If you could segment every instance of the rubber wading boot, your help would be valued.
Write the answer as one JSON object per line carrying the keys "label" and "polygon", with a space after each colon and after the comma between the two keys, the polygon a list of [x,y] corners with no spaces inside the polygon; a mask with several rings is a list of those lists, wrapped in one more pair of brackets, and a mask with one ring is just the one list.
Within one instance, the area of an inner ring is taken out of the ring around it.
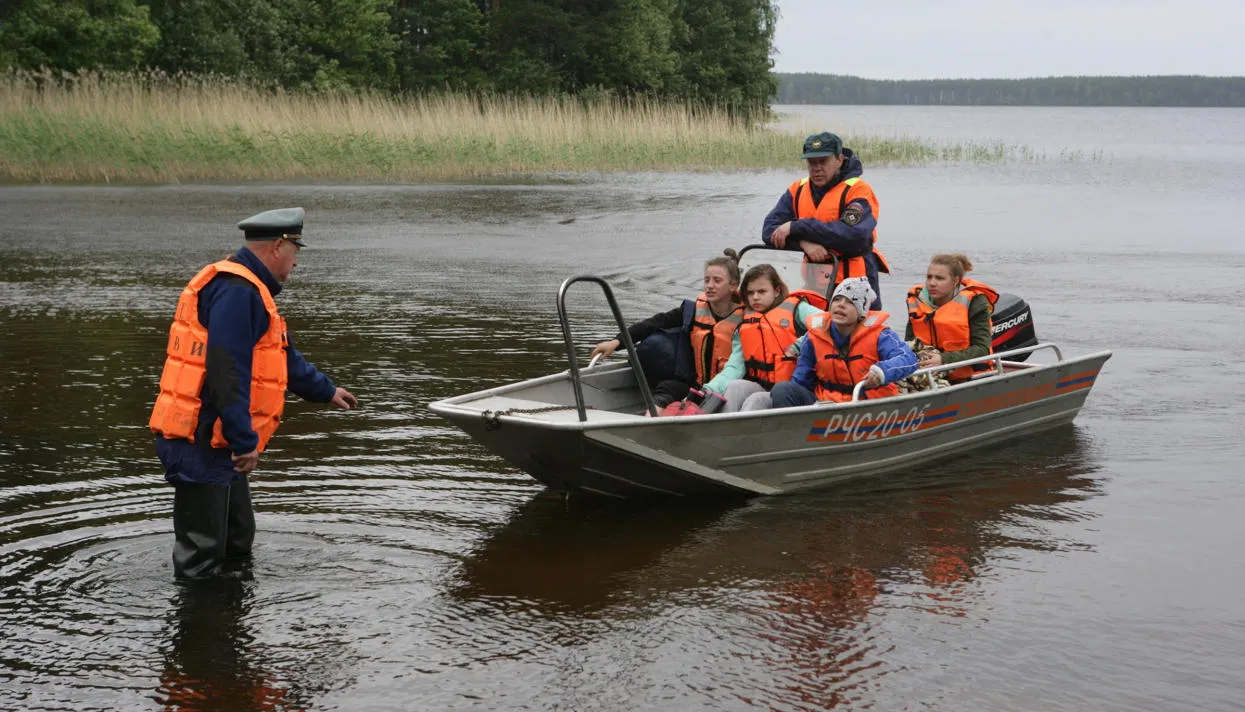
{"label": "rubber wading boot", "polygon": [[229,486],[229,499],[226,546],[225,554],[228,559],[250,557],[256,529],[249,484],[245,477],[236,477]]}
{"label": "rubber wading boot", "polygon": [[174,573],[175,577],[193,579],[217,576],[225,559],[230,488],[226,486],[194,483],[175,483],[174,516],[175,542],[173,552]]}

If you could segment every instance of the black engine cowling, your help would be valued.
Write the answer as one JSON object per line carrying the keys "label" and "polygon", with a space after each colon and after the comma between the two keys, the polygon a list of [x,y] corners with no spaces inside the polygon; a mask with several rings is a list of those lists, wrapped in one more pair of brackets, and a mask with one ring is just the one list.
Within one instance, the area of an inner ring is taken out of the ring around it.
{"label": "black engine cowling", "polygon": [[[992,316],[992,346],[995,353],[1038,344],[1031,309],[1026,301],[1014,294],[1001,292]],[[1029,354],[1023,354],[1007,360],[1026,361]]]}

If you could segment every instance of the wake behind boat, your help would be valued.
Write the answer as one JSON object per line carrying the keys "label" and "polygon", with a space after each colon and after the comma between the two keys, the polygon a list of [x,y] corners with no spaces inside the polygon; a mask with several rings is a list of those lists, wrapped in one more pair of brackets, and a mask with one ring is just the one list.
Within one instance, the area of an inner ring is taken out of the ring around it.
{"label": "wake behind boat", "polygon": [[[1071,422],[1079,412],[1110,351],[1066,359],[1056,344],[1036,343],[1003,350],[983,358],[919,370],[913,377],[930,389],[881,399],[860,400],[861,383],[850,403],[824,402],[802,407],[679,417],[659,417],[651,394],[619,310],[609,285],[597,276],[578,276],[566,280],[559,291],[558,305],[568,357],[568,371],[434,402],[430,407],[497,454],[551,488],[623,498],[664,496],[767,495],[786,493],[915,468],[983,446],[992,446]],[[564,302],[569,288],[580,281],[601,285],[620,328],[629,362],[578,367]],[[996,323],[996,349],[1022,326],[1032,335],[1032,320],[1023,302],[1013,297],[1019,310]],[[963,383],[941,387],[934,377],[940,372],[976,363],[987,363],[992,368]],[[1033,353],[1053,355],[1053,363],[1028,363]]]}

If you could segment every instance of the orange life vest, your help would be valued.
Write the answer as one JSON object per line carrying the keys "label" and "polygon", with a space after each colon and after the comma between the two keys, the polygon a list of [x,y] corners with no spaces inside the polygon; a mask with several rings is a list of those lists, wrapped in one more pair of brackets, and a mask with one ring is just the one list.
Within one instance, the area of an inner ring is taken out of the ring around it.
{"label": "orange life vest", "polygon": [[[828,314],[811,315],[807,320],[808,334],[814,345],[816,362],[815,375],[816,379],[815,394],[818,401],[850,402],[855,384],[865,379],[871,367],[880,361],[878,350],[878,339],[889,317],[889,313],[871,310],[851,334],[845,355],[834,342],[829,330],[830,318]],[[899,394],[895,383],[888,383],[879,387],[863,391],[862,398],[881,398]]]}
{"label": "orange life vest", "polygon": [[[832,222],[840,219],[848,203],[862,198],[869,204],[875,219],[879,217],[879,203],[870,186],[858,177],[850,178],[832,187],[822,198],[818,204],[814,205],[808,177],[804,177],[791,185],[789,190],[796,219],[815,218],[824,222]],[[866,265],[863,256],[845,257],[835,252],[839,260],[839,268],[835,284],[847,278],[866,276]],[[871,251],[877,260],[879,272],[890,273],[889,265],[883,255],[876,248]],[[876,245],[877,231],[875,227],[871,242]]]}
{"label": "orange life vest", "polygon": [[743,307],[739,306],[729,315],[719,320],[714,315],[707,299],[703,293],[696,299],[694,316],[689,335],[697,382],[703,384],[708,382],[720,372],[730,357],[734,333],[742,321],[743,315]]}
{"label": "orange life vest", "polygon": [[810,289],[797,289],[789,292],[789,298],[793,298],[799,301],[804,301],[819,310],[826,311],[829,306],[829,300],[826,295]]}
{"label": "orange life vest", "polygon": [[[262,452],[279,425],[288,379],[286,354],[287,338],[285,323],[278,312],[270,291],[258,277],[241,264],[225,260],[204,267],[189,283],[180,296],[169,336],[159,393],[149,421],[151,430],[166,437],[194,441],[201,404],[201,394],[205,380],[207,329],[198,320],[199,293],[217,274],[226,273],[246,279],[258,289],[268,315],[269,327],[254,346],[250,392],[251,426],[259,436],[258,450]],[[218,448],[228,447],[219,418],[214,425],[211,446]]]}
{"label": "orange life vest", "polygon": [[785,356],[785,352],[798,338],[795,310],[801,301],[807,301],[807,293],[794,293],[782,302],[763,313],[745,308],[739,330],[740,343],[745,365],[745,379],[761,384],[768,390],[778,383],[789,380],[795,371],[797,358]]}
{"label": "orange life vest", "polygon": [[[989,302],[991,313],[999,295],[993,288],[970,279],[964,278],[959,293],[938,308],[919,298],[924,284],[915,285],[909,292],[907,298],[908,317],[915,338],[944,352],[966,349],[971,345],[971,334],[969,324],[969,309],[972,299],[978,295],[985,296]],[[959,368],[946,372],[950,381],[961,381],[970,378],[974,372],[990,370],[990,366],[984,363]]]}

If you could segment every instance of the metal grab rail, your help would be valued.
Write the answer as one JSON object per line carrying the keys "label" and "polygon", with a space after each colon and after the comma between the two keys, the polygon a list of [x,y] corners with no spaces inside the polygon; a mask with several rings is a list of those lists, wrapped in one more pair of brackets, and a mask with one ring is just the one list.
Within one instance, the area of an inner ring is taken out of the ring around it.
{"label": "metal grab rail", "polygon": [[[917,370],[912,376],[925,375],[930,385],[929,391],[936,391],[938,387],[935,377],[936,373],[978,363],[995,362],[994,372],[1001,375],[1004,371],[1004,360],[1008,357],[1031,353],[1043,349],[1049,349],[1053,350],[1058,361],[1063,361],[1062,351],[1056,344],[1047,342],[979,357],[950,364],[942,364]],[[857,402],[864,389],[865,381],[863,380],[855,384],[852,393],[852,402]]]}
{"label": "metal grab rail", "polygon": [[565,304],[565,298],[568,288],[576,282],[593,282],[600,286],[604,293],[620,331],[623,346],[628,352],[628,360],[636,376],[646,411],[655,416],[659,414],[636,352],[635,346],[630,336],[611,288],[603,278],[591,275],[577,275],[564,280],[559,289],[557,297],[557,310],[562,329],[569,366],[569,371],[576,403],[579,421],[584,422],[587,418],[579,367],[576,360],[570,326]]}

